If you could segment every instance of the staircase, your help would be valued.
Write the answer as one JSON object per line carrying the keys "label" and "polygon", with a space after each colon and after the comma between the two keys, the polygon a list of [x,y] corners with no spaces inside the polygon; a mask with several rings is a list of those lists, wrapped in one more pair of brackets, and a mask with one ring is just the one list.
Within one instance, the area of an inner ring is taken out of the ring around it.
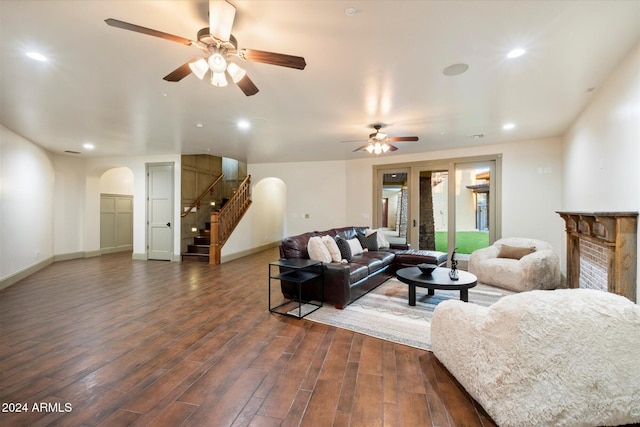
{"label": "staircase", "polygon": [[[193,243],[187,245],[187,252],[181,253],[182,261],[192,261],[207,262],[210,264],[221,264],[221,249],[248,209],[251,204],[250,193],[250,176],[247,176],[233,195],[219,210],[213,211],[210,215],[211,221],[205,223],[205,229],[199,229],[198,235],[193,237]],[[195,204],[200,205],[201,197]],[[214,183],[208,191],[213,187]]]}
{"label": "staircase", "polygon": [[205,224],[206,229],[200,229],[198,236],[195,236],[192,244],[187,245],[187,251],[181,254],[183,263],[184,261],[204,262],[209,263],[210,241],[211,243],[210,230],[210,221]]}

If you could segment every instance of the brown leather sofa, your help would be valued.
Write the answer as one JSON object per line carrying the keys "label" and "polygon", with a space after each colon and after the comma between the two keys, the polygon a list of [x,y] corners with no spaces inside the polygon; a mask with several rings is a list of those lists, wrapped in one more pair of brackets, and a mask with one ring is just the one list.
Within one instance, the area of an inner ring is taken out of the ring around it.
{"label": "brown leather sofa", "polygon": [[[430,251],[411,250],[408,245],[391,244],[389,248],[366,252],[354,256],[350,263],[343,264],[335,262],[323,264],[324,284],[324,302],[331,303],[340,309],[376,287],[394,275],[396,270],[405,266],[416,265],[420,263],[428,263],[443,265],[447,259],[447,254],[442,252]],[[309,259],[307,248],[308,242],[311,237],[328,235],[334,237],[338,235],[347,240],[355,238],[357,233],[364,234],[367,227],[352,226],[321,231],[314,231],[283,239],[280,248],[280,255],[282,259],[293,258]],[[309,282],[302,287],[302,300],[321,300],[321,295],[319,282]],[[291,282],[281,281],[282,294],[288,298],[296,298],[297,287]]]}

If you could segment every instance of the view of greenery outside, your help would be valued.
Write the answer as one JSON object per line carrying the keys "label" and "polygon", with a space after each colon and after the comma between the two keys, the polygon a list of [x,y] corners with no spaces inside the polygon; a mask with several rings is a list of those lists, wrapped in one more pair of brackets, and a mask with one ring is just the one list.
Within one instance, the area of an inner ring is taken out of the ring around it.
{"label": "view of greenery outside", "polygon": [[[489,246],[489,233],[480,231],[462,231],[456,233],[455,243],[457,248],[457,253],[464,254],[469,254],[478,249]],[[436,247],[436,251],[448,252],[447,245],[448,233],[445,231],[436,231],[435,235]]]}

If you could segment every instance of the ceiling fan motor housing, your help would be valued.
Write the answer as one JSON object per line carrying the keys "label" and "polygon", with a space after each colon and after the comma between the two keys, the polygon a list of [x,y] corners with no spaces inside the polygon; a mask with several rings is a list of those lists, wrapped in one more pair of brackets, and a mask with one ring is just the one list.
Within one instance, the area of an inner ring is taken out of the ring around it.
{"label": "ceiling fan motor housing", "polygon": [[197,36],[198,41],[204,45],[199,47],[205,51],[209,51],[209,47],[217,48],[224,52],[223,55],[232,55],[236,53],[238,44],[236,38],[231,34],[228,41],[222,41],[217,39],[212,35],[210,33],[210,27],[206,27],[199,30]]}

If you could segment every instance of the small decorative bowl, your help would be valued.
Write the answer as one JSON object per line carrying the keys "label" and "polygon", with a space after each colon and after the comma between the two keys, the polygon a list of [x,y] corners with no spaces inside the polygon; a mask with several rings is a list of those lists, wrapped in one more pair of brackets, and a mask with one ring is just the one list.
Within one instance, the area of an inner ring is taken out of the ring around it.
{"label": "small decorative bowl", "polygon": [[437,268],[437,265],[433,264],[422,263],[417,265],[417,266],[423,274],[427,275],[431,275],[433,271]]}

